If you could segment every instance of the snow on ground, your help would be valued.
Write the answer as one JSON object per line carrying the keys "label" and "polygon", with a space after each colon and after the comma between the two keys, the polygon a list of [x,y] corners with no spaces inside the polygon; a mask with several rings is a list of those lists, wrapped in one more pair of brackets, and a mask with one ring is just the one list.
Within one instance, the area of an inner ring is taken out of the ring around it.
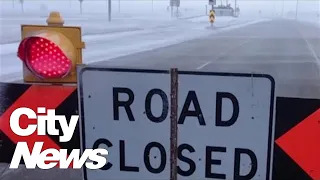
{"label": "snow on ground", "polygon": [[83,59],[84,63],[88,63],[109,60],[116,57],[127,55],[138,52],[158,48],[204,36],[221,31],[227,27],[232,28],[236,28],[260,21],[259,18],[246,17],[242,15],[240,18],[224,17],[217,17],[214,29],[210,29],[206,12],[207,1],[197,2],[188,1],[181,3],[179,10],[179,17],[172,18],[170,9],[167,9],[168,5],[168,1],[153,1],[153,6],[151,0],[145,1],[112,1],[113,5],[112,21],[108,22],[106,1],[84,1],[83,6],[83,14],[80,14],[78,1],[35,1],[25,0],[24,8],[24,12],[22,13],[20,4],[15,1],[14,7],[11,1],[1,1],[1,14],[0,21],[1,25],[0,32],[0,81],[6,81],[21,78],[21,62],[16,56],[17,47],[20,40],[20,24],[44,24],[49,11],[56,10],[60,11],[65,21],[65,25],[82,26],[83,41],[87,44],[83,52]]}

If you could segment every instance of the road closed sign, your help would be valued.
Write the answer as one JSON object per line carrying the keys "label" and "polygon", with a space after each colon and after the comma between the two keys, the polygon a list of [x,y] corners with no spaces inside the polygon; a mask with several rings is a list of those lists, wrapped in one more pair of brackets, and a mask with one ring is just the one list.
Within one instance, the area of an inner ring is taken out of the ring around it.
{"label": "road closed sign", "polygon": [[[177,172],[179,180],[210,179],[253,179],[266,180],[270,179],[273,135],[274,82],[271,76],[256,74],[211,73],[203,72],[192,72],[178,71],[177,138]],[[82,149],[106,148],[109,152],[105,166],[97,170],[83,168],[84,180],[116,179],[170,179],[170,129],[171,97],[170,92],[171,79],[169,71],[153,70],[121,69],[113,69],[84,66],[79,68],[78,75],[78,82],[80,105],[82,141]]]}

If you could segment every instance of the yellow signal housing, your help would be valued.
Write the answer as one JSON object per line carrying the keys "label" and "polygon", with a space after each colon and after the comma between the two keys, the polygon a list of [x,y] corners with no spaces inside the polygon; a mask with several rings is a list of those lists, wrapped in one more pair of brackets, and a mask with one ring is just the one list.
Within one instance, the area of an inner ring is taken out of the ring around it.
{"label": "yellow signal housing", "polygon": [[215,21],[215,14],[213,10],[210,10],[209,17],[209,19],[210,23],[214,23]]}
{"label": "yellow signal housing", "polygon": [[[77,72],[76,68],[78,64],[82,64],[82,49],[85,48],[85,44],[82,39],[81,27],[63,26],[64,22],[59,12],[51,12],[47,20],[47,26],[43,25],[21,25],[21,41],[18,52],[18,55],[23,62],[23,77],[25,82],[36,83],[77,83]],[[48,48],[45,47],[41,48],[43,44],[35,44],[39,42],[30,40],[40,37],[40,41],[45,40]],[[42,75],[40,79],[35,72],[40,72],[49,75],[45,77]],[[33,71],[29,64],[34,65],[31,63],[35,63],[34,67],[38,67],[37,71]],[[60,70],[61,66],[65,64],[65,62],[69,62],[70,64]],[[62,74],[61,77],[56,76],[58,72]],[[57,48],[57,52],[54,48],[51,52],[52,47]],[[61,61],[58,59],[58,55],[60,55]],[[68,59],[70,61],[62,61],[64,59]],[[48,42],[53,46],[48,46]],[[65,74],[60,72],[64,70]],[[38,54],[39,58],[35,59]],[[35,53],[34,49],[38,49]],[[46,70],[42,70],[45,66]],[[69,71],[65,70],[66,67]],[[36,62],[35,60],[40,60]]]}

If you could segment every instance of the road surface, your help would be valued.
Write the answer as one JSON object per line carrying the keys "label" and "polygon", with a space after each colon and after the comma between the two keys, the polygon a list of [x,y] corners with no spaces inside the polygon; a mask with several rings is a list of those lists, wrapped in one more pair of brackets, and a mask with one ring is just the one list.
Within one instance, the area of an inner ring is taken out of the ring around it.
{"label": "road surface", "polygon": [[[86,46],[83,50],[83,63],[91,63],[105,60],[153,49],[159,48],[197,38],[204,37],[209,34],[228,29],[236,28],[264,20],[250,17],[235,18],[229,17],[221,17],[215,22],[216,31],[209,31],[204,27],[209,25],[207,20],[207,16],[198,16],[190,18],[170,19],[159,20],[143,19],[139,20],[137,19],[130,23],[125,20],[122,21],[118,19],[112,21],[116,21],[108,25],[103,24],[97,25],[96,19],[90,20],[90,24],[88,21],[84,21],[80,24],[83,29],[82,41],[84,41]],[[17,58],[17,51],[19,42],[9,44],[0,44],[0,67],[0,81],[8,82],[22,79],[22,61]],[[8,20],[3,22],[9,24],[5,27],[12,33],[7,34],[8,38],[12,38],[18,41],[20,36],[20,29],[16,21],[10,24]],[[5,38],[0,37],[0,40],[5,40]],[[11,29],[14,25],[15,29],[11,30]],[[19,34],[15,31],[19,30]]]}
{"label": "road surface", "polygon": [[232,72],[259,73],[264,73],[272,75],[276,80],[276,96],[303,97],[320,98],[320,29],[310,24],[287,20],[273,20],[218,34],[168,47],[114,59],[111,61],[102,62],[96,64],[106,66],[114,66],[144,68],[163,69],[168,69],[171,67],[176,67],[182,70],[203,71]]}
{"label": "road surface", "polygon": [[[156,69],[168,69],[172,67],[176,67],[182,70],[203,71],[235,72],[258,73],[264,73],[272,75],[275,79],[276,83],[276,96],[315,98],[320,98],[320,38],[319,29],[307,23],[298,23],[294,21],[286,20],[273,20],[217,34],[211,35],[207,37],[186,42],[175,45],[146,52],[139,53],[110,60],[111,61],[96,63],[99,65],[117,67],[149,68]],[[21,170],[13,172],[7,172],[0,180],[50,180],[57,179],[76,180],[80,180],[80,171],[72,171],[52,170],[48,171]]]}

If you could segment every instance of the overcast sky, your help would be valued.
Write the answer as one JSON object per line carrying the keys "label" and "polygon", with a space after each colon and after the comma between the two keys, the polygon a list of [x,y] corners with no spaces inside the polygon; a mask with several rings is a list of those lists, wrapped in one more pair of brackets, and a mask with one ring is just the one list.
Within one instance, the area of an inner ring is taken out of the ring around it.
{"label": "overcast sky", "polygon": [[[237,2],[240,8],[242,13],[255,11],[257,12],[260,10],[265,13],[281,13],[283,8],[284,13],[291,11],[295,12],[296,8],[297,0],[237,0]],[[320,12],[320,0],[298,0],[298,13],[307,12]],[[24,0],[26,3],[26,8],[28,8],[28,5],[37,6],[38,9],[39,4],[46,4],[50,7],[53,3],[56,4],[67,3],[66,6],[71,1],[77,4],[80,1],[76,0]],[[195,3],[199,6],[192,6],[195,8],[201,8],[208,4],[208,0],[181,0],[181,8],[186,4]],[[143,1],[147,3],[152,1],[152,0],[111,0],[115,3],[118,3],[118,1],[122,1],[124,6],[126,2],[130,1],[135,4],[130,4],[130,7],[135,6],[139,7]],[[1,9],[5,7],[4,3],[11,8],[10,4],[14,1],[17,5],[20,0],[0,0],[0,5],[4,6]],[[230,3],[233,8],[235,0],[216,0],[217,5],[222,4]],[[108,0],[88,0],[84,0],[85,4],[83,5],[90,3],[90,1],[94,3],[99,2],[104,4]],[[170,0],[153,0],[153,1],[163,1],[164,5],[169,4]]]}
{"label": "overcast sky", "polygon": [[[241,9],[243,10],[247,9],[251,9],[255,7],[260,9],[271,10],[275,9],[276,11],[281,12],[282,8],[282,4],[285,12],[291,11],[295,11],[297,2],[296,0],[270,0],[266,1],[260,0],[237,0],[238,4],[239,4]],[[320,8],[320,0],[299,0],[298,3],[298,11],[308,12],[309,11],[315,11],[319,12]],[[227,3],[231,3],[234,7],[234,0],[229,0],[230,1]],[[221,0],[217,0],[217,4],[218,4],[222,1]],[[223,0],[224,4],[227,0]]]}

